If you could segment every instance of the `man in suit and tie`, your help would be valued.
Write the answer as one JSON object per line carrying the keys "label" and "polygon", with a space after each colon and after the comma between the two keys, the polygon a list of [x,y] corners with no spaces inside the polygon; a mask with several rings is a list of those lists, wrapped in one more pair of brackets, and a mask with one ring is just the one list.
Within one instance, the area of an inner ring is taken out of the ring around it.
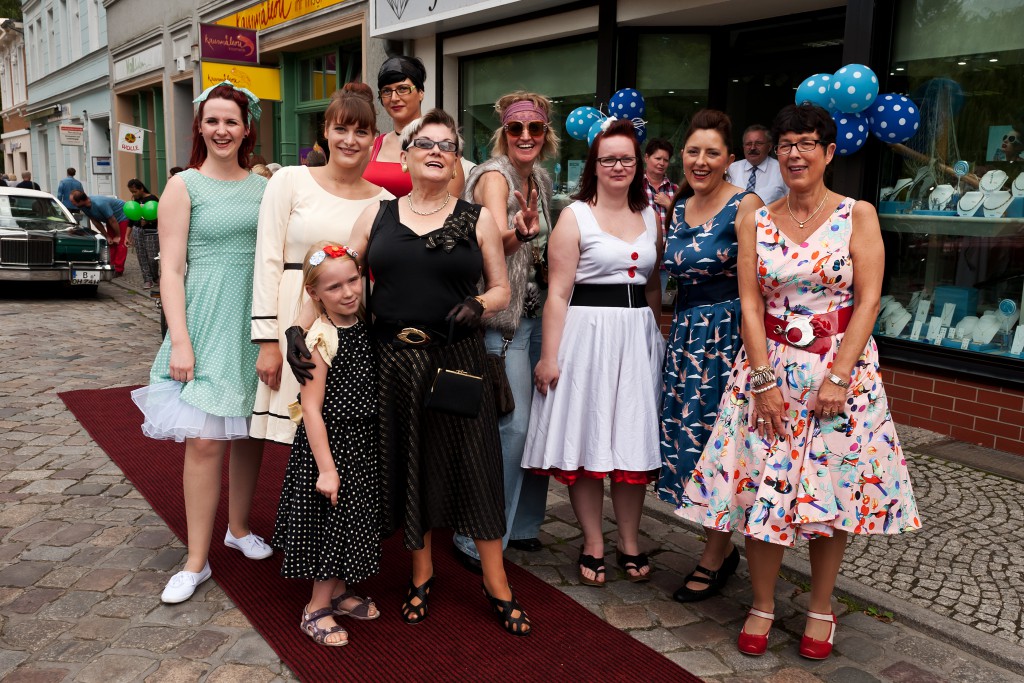
{"label": "man in suit and tie", "polygon": [[764,125],[756,124],[750,126],[745,130],[742,138],[744,158],[731,164],[728,170],[729,180],[735,185],[756,193],[766,205],[787,194],[788,190],[782,179],[778,161],[770,155],[772,144],[769,130]]}

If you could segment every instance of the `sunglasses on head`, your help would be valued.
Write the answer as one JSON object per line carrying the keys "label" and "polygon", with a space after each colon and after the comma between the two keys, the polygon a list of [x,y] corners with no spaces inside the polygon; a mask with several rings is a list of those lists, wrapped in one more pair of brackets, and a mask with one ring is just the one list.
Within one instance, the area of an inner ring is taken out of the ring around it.
{"label": "sunglasses on head", "polygon": [[504,130],[509,134],[517,138],[522,135],[524,128],[528,131],[530,135],[535,137],[543,135],[547,131],[548,127],[546,123],[542,121],[531,121],[527,122],[515,121],[511,121],[503,126]]}

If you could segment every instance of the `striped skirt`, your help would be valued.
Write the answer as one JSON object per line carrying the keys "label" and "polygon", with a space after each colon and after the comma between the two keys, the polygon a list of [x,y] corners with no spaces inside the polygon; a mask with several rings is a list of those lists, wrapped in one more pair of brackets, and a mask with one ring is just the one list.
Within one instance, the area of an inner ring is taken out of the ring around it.
{"label": "striped skirt", "polygon": [[485,375],[485,351],[481,337],[473,336],[450,346],[437,346],[425,348],[397,347],[378,341],[378,357],[381,473],[382,479],[382,532],[387,536],[404,527],[404,544],[410,550],[424,548],[423,534],[436,527],[448,527],[465,536],[477,539],[499,539],[505,534],[502,458],[492,386],[484,380],[483,405],[477,418],[467,418],[424,409],[424,398],[440,366]]}

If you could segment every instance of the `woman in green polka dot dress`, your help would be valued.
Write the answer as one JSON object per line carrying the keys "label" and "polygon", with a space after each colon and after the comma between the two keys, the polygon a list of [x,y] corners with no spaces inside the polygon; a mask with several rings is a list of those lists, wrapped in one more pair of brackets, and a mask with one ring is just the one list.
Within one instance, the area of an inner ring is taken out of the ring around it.
{"label": "woman in green polka dot dress", "polygon": [[255,365],[258,349],[248,341],[258,211],[267,180],[246,170],[257,136],[251,122],[259,117],[258,99],[227,81],[207,89],[197,100],[199,107],[193,126],[193,149],[189,169],[169,179],[158,214],[161,246],[161,295],[169,329],[152,367],[149,386],[133,392],[133,398],[145,416],[143,431],[148,437],[186,442],[183,481],[188,534],[188,557],[183,571],[172,576],[160,598],[167,603],[186,601],[211,574],[208,557],[221,485],[221,468],[227,440],[232,440],[229,491],[229,524],[224,543],[254,560],[271,556],[272,549],[249,530],[249,515],[262,457],[263,441],[247,438],[257,383]]}

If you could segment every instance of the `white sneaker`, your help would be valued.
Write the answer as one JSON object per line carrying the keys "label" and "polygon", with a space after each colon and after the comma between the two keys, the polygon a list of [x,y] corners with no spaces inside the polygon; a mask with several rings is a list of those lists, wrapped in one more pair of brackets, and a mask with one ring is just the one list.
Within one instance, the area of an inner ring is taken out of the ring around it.
{"label": "white sneaker", "polygon": [[264,559],[270,557],[273,553],[273,548],[264,542],[261,536],[250,533],[242,538],[235,538],[228,528],[224,542],[226,546],[239,550],[249,559]]}
{"label": "white sneaker", "polygon": [[161,596],[162,602],[172,604],[184,602],[192,596],[198,586],[210,578],[212,574],[208,561],[200,573],[185,571],[177,572],[168,582]]}

